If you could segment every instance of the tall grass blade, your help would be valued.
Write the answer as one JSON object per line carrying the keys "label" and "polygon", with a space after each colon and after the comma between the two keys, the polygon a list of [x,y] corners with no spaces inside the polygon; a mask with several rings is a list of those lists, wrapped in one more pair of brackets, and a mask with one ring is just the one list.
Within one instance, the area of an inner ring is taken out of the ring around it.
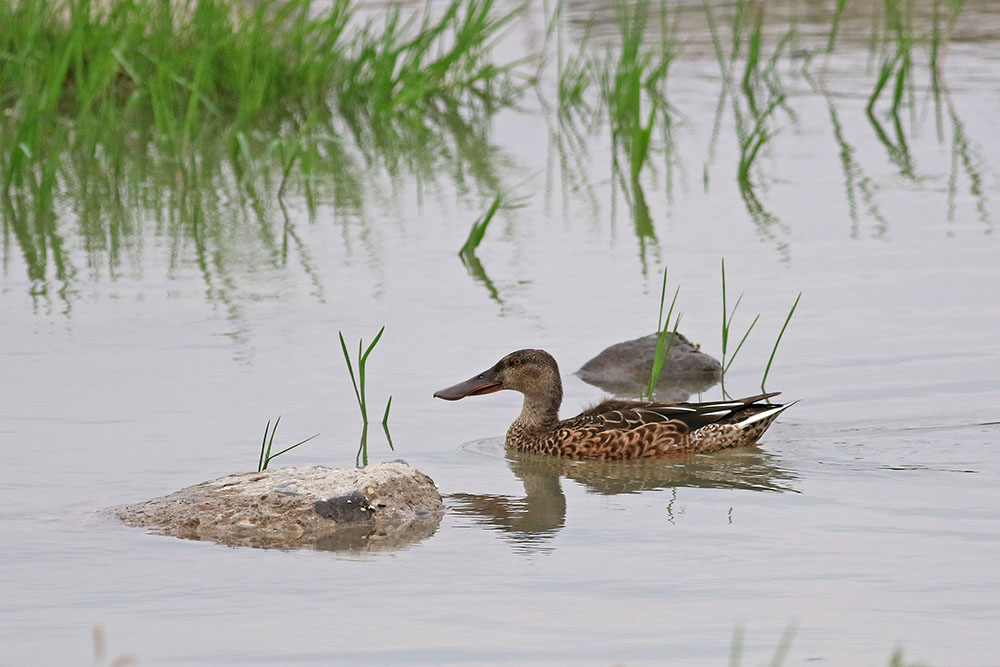
{"label": "tall grass blade", "polygon": [[262,460],[262,464],[259,468],[258,472],[260,472],[267,469],[268,464],[271,458],[271,450],[273,445],[273,441],[276,434],[277,427],[281,417],[279,416],[275,421],[273,427],[271,427],[270,435],[269,438],[265,429],[265,437],[267,440],[267,447]]}
{"label": "tall grass blade", "polygon": [[657,347],[654,358],[649,384],[647,387],[646,396],[649,400],[653,399],[659,376],[665,362],[669,357],[669,353],[678,333],[682,313],[679,313],[676,319],[668,340],[666,338],[668,328],[665,326],[658,340]]}
{"label": "tall grass blade", "polygon": [[743,297],[741,293],[730,312],[727,307],[727,290],[724,257],[721,263],[723,316],[722,325],[722,363],[721,384],[723,395],[728,396],[725,387],[725,375],[759,319],[760,315],[756,315],[730,357],[728,353],[728,344],[734,318]]}
{"label": "tall grass blade", "polygon": [[656,331],[659,333],[664,327],[663,316],[663,311],[665,300],[665,296],[667,281],[668,267],[664,267],[661,289],[661,293],[659,309],[657,321],[657,327]]}
{"label": "tall grass blade", "polygon": [[776,340],[762,379],[761,386],[762,391],[766,391],[764,387],[779,344],[786,329],[793,315],[803,293],[800,292],[797,297],[790,310]]}
{"label": "tall grass blade", "polygon": [[270,429],[270,420],[268,420],[262,440],[261,448],[257,472],[262,472],[264,465],[265,453],[265,449],[267,444],[267,440]]}
{"label": "tall grass blade", "polygon": [[369,356],[384,332],[385,326],[383,326],[366,349],[363,355],[361,353],[363,339],[359,339],[359,361],[358,359],[361,409],[364,423],[368,423],[367,415],[365,387],[366,369],[366,363]]}
{"label": "tall grass blade", "polygon": [[[680,313],[676,319],[675,326],[668,343],[667,338],[669,325],[679,292],[679,285],[676,290],[667,313],[666,320],[658,322],[658,339],[649,381],[644,396],[651,400],[654,394],[663,365],[669,354],[670,349],[675,339],[679,325]],[[662,313],[665,296],[665,279],[661,293],[660,312]],[[666,268],[663,273],[666,275]]]}
{"label": "tall grass blade", "polygon": [[[359,407],[361,409],[363,418],[365,417],[362,398],[355,376],[353,367],[342,332],[338,332],[345,361],[347,365],[354,389]],[[363,420],[367,423],[366,419]]]}
{"label": "tall grass blade", "polygon": [[751,324],[746,331],[740,341],[729,360],[723,369],[723,374],[728,371],[729,368],[735,359],[747,338],[759,319],[760,315],[758,313],[754,318]]}
{"label": "tall grass blade", "polygon": [[722,327],[722,350],[723,360],[725,360],[728,338],[729,323],[731,319],[729,316],[727,308],[726,283],[724,257],[721,261],[722,287],[722,306],[723,310]]}

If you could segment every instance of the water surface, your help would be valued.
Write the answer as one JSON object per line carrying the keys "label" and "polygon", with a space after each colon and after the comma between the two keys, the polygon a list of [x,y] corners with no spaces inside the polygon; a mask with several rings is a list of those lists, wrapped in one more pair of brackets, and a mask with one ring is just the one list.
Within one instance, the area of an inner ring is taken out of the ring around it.
{"label": "water surface", "polygon": [[[998,15],[989,3],[969,4],[945,58],[946,94],[935,102],[925,68],[915,71],[916,94],[897,131],[882,105],[873,119],[864,110],[874,79],[866,40],[846,29],[832,56],[800,75],[801,59],[780,61],[788,105],[752,174],[752,198],[735,180],[739,151],[731,108],[724,109],[717,140],[712,138],[720,87],[718,65],[703,27],[691,26],[668,80],[677,117],[670,154],[658,142],[640,181],[654,234],[648,234],[611,170],[611,140],[604,125],[585,132],[585,153],[560,151],[559,126],[535,98],[494,118],[486,143],[473,146],[493,172],[472,174],[466,157],[452,170],[389,173],[373,165],[351,201],[321,190],[312,215],[299,190],[288,199],[288,227],[275,201],[260,202],[262,221],[222,220],[209,254],[147,210],[113,259],[80,230],[73,202],[63,202],[58,223],[72,271],[62,280],[49,261],[40,280],[9,235],[4,237],[0,313],[0,432],[6,469],[0,487],[0,662],[13,665],[77,664],[91,659],[95,624],[106,632],[109,655],[133,654],[144,664],[727,664],[734,633],[743,632],[743,664],[765,663],[794,628],[785,664],[885,664],[897,646],[909,660],[934,665],[995,665],[1000,592],[996,555],[1000,540],[1000,344],[1000,248],[996,232],[1000,150],[995,135]],[[564,417],[602,396],[570,373],[606,346],[655,329],[662,266],[680,289],[681,330],[710,354],[720,356],[720,261],[725,256],[729,294],[746,293],[735,323],[742,328],[759,312],[762,318],[726,378],[730,393],[756,394],[772,344],[798,291],[804,295],[776,356],[767,388],[801,401],[770,429],[761,450],[642,465],[602,466],[508,457],[500,440],[520,401],[507,392],[450,403],[432,400],[432,391],[468,377],[517,347],[544,347],[560,361],[566,386]],[[404,551],[377,554],[239,549],[146,535],[96,516],[94,509],[144,499],[255,466],[263,424],[281,414],[280,440],[323,435],[278,460],[284,465],[354,465],[361,426],[336,334],[369,340],[383,324],[387,331],[369,361],[368,393],[377,413],[391,392],[393,453],[377,428],[368,436],[371,459],[403,458],[435,478],[451,509],[433,536]],[[487,208],[497,185],[524,205],[498,214],[477,253],[479,268],[471,271],[455,256],[472,222]],[[544,25],[540,7],[525,14],[501,49],[500,59],[539,47]],[[797,12],[803,51],[824,47],[828,13]],[[575,50],[593,6],[570,3],[562,35]],[[555,74],[547,71],[538,87],[550,97]]]}

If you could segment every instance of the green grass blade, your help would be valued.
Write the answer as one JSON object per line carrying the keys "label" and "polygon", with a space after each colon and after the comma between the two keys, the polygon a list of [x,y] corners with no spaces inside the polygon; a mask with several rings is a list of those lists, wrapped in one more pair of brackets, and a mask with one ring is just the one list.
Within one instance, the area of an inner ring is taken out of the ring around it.
{"label": "green grass blade", "polygon": [[869,116],[873,115],[874,106],[876,102],[895,69],[900,56],[897,54],[896,56],[883,62],[872,93],[869,97],[866,107],[866,111]]}
{"label": "green grass blade", "polygon": [[268,420],[263,437],[261,447],[259,460],[257,472],[261,472],[264,468],[264,462],[265,450],[268,436],[270,428],[270,420]]}
{"label": "green grass blade", "polygon": [[764,386],[780,341],[793,315],[803,293],[800,292],[797,297],[791,308],[779,334],[776,340],[762,379],[761,386],[762,391],[765,391]]}
{"label": "green grass blade", "polygon": [[275,421],[269,437],[266,451],[263,462],[263,470],[266,470],[271,457],[270,453],[272,448],[274,438],[276,434],[277,427],[281,417],[279,416]]}
{"label": "green grass blade", "polygon": [[722,259],[721,263],[722,283],[722,307],[723,311],[722,326],[722,353],[724,360],[727,351],[728,333],[728,314],[726,296],[726,283],[724,257]]}
{"label": "green grass blade", "polygon": [[363,422],[367,425],[368,421],[367,417],[365,384],[366,372],[366,356],[362,354],[363,338],[359,338],[358,355],[358,373],[360,390],[359,395],[360,408],[362,413]]}
{"label": "green grass blade", "polygon": [[651,399],[654,393],[662,367],[666,359],[674,340],[681,315],[678,316],[674,331],[674,335],[671,335],[669,343],[666,343],[666,339],[669,328],[669,324],[679,293],[679,285],[675,291],[670,307],[668,311],[666,320],[660,330],[649,381],[646,389],[645,396]]}
{"label": "green grass blade", "polygon": [[[342,332],[338,332],[342,350],[349,372],[355,392],[356,397],[362,417],[363,424],[367,425],[366,372],[367,360],[381,338],[385,330],[385,326],[382,327],[368,346],[364,347],[363,338],[359,339],[357,355],[358,370],[356,376]],[[388,413],[387,405],[386,418]]]}
{"label": "green grass blade", "polygon": [[362,415],[364,416],[363,404],[361,394],[356,380],[354,371],[342,332],[338,332],[345,360],[347,364],[359,407],[362,411]]}
{"label": "green grass blade", "polygon": [[827,54],[832,53],[836,42],[840,24],[846,5],[846,0],[837,0],[836,8],[835,8],[830,32],[826,49]]}
{"label": "green grass blade", "polygon": [[383,426],[386,426],[389,416],[390,408],[391,406],[392,396],[390,395],[387,402],[382,421]]}
{"label": "green grass blade", "polygon": [[733,309],[729,314],[729,318],[726,327],[727,331],[731,329],[733,319],[738,308],[744,295],[745,294],[741,293],[736,302]]}
{"label": "green grass blade", "polygon": [[390,432],[387,423],[383,422],[382,427],[391,451],[395,451],[394,449],[394,445],[392,441]]}
{"label": "green grass blade", "polygon": [[760,315],[757,314],[740,341],[723,370],[723,373],[728,372],[729,368],[735,359],[747,338],[759,319]]}
{"label": "green grass blade", "polygon": [[368,422],[367,416],[366,395],[365,390],[366,368],[367,359],[380,339],[385,329],[384,325],[379,331],[373,340],[365,350],[363,356],[361,353],[362,341],[359,340],[359,366],[360,388],[360,394],[362,406],[363,420],[366,425]]}
{"label": "green grass blade", "polygon": [[476,249],[481,242],[490,223],[500,206],[502,201],[502,197],[499,193],[494,199],[488,209],[481,217],[474,221],[466,240],[459,252],[460,255],[474,253]]}
{"label": "green grass blade", "polygon": [[317,433],[309,437],[270,456],[268,460],[272,460],[285,453],[319,436],[321,434]]}
{"label": "green grass blade", "polygon": [[361,467],[366,467],[368,464],[367,441],[367,432],[368,426],[367,422],[363,427],[362,433],[356,458],[356,466]]}
{"label": "green grass blade", "polygon": [[665,326],[662,318],[663,314],[663,309],[665,301],[665,295],[667,280],[668,267],[664,266],[661,288],[661,292],[660,303],[657,321],[657,327],[656,331],[659,333]]}
{"label": "green grass blade", "polygon": [[646,396],[652,401],[660,373],[665,362],[669,357],[669,353],[676,338],[681,320],[682,313],[679,313],[677,317],[669,339],[664,346],[667,329],[666,326],[658,341],[657,348],[651,373],[650,381],[647,389]]}
{"label": "green grass blade", "polygon": [[[366,362],[368,357],[378,342],[382,335],[385,329],[384,325],[379,331],[373,340],[370,344],[365,350],[363,357],[361,359],[362,364]],[[359,353],[360,351],[360,345],[359,347]]]}

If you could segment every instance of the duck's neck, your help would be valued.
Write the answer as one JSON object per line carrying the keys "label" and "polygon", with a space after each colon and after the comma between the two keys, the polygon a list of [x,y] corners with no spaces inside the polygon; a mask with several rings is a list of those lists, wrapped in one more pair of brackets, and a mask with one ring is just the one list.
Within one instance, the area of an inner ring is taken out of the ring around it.
{"label": "duck's neck", "polygon": [[559,420],[558,413],[562,399],[562,388],[560,378],[556,375],[544,387],[540,387],[535,391],[525,394],[522,412],[515,422],[525,428],[531,430],[552,428]]}

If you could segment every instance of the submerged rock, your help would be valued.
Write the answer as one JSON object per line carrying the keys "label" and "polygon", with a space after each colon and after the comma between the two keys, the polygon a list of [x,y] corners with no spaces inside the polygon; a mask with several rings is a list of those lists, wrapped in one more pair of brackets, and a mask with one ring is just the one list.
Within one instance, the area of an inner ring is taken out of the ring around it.
{"label": "submerged rock", "polygon": [[337,469],[321,466],[278,468],[261,472],[239,473],[184,488],[170,495],[140,503],[113,508],[109,511],[130,526],[149,528],[154,533],[196,540],[208,540],[231,546],[294,548],[383,550],[399,548],[421,540],[435,533],[444,509],[440,494],[431,478],[403,462],[376,463],[364,469]]}
{"label": "submerged rock", "polygon": [[[659,334],[653,334],[612,345],[584,364],[576,373],[581,379],[611,393],[632,396],[644,390],[648,384],[655,356]],[[706,390],[720,381],[722,368],[720,362],[701,351],[681,334],[677,333],[659,376],[656,391],[658,400],[683,401],[693,394]],[[667,343],[673,334],[667,333]]]}

